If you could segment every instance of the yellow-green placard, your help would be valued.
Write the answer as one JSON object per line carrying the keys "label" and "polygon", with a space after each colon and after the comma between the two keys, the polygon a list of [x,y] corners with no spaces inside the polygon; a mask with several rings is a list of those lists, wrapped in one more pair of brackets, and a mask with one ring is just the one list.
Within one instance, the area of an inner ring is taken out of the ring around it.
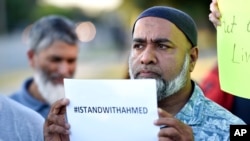
{"label": "yellow-green placard", "polygon": [[219,74],[221,89],[225,91],[234,95],[246,98],[250,98],[250,38],[250,0],[218,0],[219,8],[222,16],[221,19],[221,26],[217,26],[217,50],[218,56]]}

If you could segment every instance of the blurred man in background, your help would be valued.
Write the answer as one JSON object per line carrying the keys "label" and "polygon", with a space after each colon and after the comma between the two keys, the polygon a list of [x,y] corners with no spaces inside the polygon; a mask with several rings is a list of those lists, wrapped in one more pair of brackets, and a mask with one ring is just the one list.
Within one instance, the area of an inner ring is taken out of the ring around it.
{"label": "blurred man in background", "polygon": [[78,39],[75,30],[75,24],[71,21],[63,16],[55,15],[49,15],[51,16],[46,16],[40,19],[32,25],[29,35],[29,42],[28,40],[29,49],[27,53],[28,61],[34,72],[34,76],[24,81],[21,89],[11,95],[11,98],[32,109],[40,113],[43,117],[47,117],[51,104],[64,96],[63,79],[66,78],[72,78],[76,70],[76,64],[78,53]]}

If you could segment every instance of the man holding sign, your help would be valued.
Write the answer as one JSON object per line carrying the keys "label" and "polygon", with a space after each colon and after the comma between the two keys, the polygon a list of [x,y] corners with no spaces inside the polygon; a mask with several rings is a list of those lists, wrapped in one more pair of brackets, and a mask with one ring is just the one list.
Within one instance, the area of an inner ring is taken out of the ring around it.
{"label": "man holding sign", "polygon": [[[159,118],[155,120],[154,124],[160,128],[158,135],[158,140],[176,140],[180,141],[184,140],[188,141],[199,140],[216,140],[220,141],[229,140],[229,128],[230,124],[245,124],[243,121],[212,101],[204,97],[203,93],[200,88],[195,82],[191,80],[191,73],[193,70],[198,57],[197,38],[197,31],[196,26],[192,18],[185,13],[177,9],[165,6],[156,6],[145,10],[139,15],[134,24],[132,33],[133,37],[133,42],[131,48],[131,53],[129,59],[129,73],[131,79],[155,79],[157,86],[157,97],[159,110],[158,111]],[[70,126],[64,119],[66,110],[66,106],[70,103],[68,99],[63,99],[56,102],[52,107],[44,127],[45,141],[60,140],[69,140],[69,134]],[[115,134],[116,129],[112,132]]]}

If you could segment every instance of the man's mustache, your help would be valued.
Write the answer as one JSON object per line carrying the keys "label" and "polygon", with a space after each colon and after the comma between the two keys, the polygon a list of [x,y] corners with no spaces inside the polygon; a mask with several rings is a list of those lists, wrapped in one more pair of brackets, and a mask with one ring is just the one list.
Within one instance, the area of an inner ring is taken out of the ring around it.
{"label": "man's mustache", "polygon": [[136,78],[138,77],[140,73],[147,72],[153,73],[160,77],[161,76],[161,72],[157,67],[150,65],[137,65],[139,66],[135,66],[133,69],[133,74],[135,79]]}

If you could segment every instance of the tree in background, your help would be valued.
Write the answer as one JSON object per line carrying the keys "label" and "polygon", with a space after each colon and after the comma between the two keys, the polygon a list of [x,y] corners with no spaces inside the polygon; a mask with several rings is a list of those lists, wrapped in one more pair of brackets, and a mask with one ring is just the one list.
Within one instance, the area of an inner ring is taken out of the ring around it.
{"label": "tree in background", "polygon": [[[0,16],[0,18],[6,18],[6,20],[1,20],[0,22],[6,21],[0,25],[4,26],[5,25],[8,32],[25,27],[28,24],[34,21],[42,16],[50,14],[59,14],[63,15],[72,19],[83,19],[87,17],[84,14],[83,10],[75,8],[61,8],[47,5],[43,5],[41,0],[0,0],[6,7],[2,6],[1,10],[5,9],[6,11],[4,16]],[[145,0],[123,0],[123,2],[116,12],[122,17],[123,23],[127,24],[127,27],[131,27],[134,20],[139,13],[143,10],[151,6],[160,5],[167,5],[175,7],[180,9],[186,12],[192,16],[196,22],[199,28],[209,28],[209,30],[215,31],[212,24],[208,21],[209,5],[212,0],[194,0],[190,1],[184,0],[159,0],[155,1]]]}
{"label": "tree in background", "polygon": [[1,6],[1,10],[5,10],[6,11],[2,11],[6,15],[0,16],[1,22],[0,27],[1,25],[0,29],[2,28],[6,30],[0,30],[0,34],[5,32],[8,33],[12,32],[12,31],[21,29],[22,30],[29,24],[33,22],[43,16],[50,14],[56,14],[63,15],[69,18],[75,19],[79,19],[84,17],[84,15],[80,9],[74,8],[59,8],[59,7],[42,4],[39,0],[0,0],[2,5]]}
{"label": "tree in background", "polygon": [[[209,7],[211,0],[194,0],[190,1],[186,0],[159,0],[155,1],[145,0],[124,0],[122,6],[121,4],[120,10],[124,13],[123,15],[128,16],[130,16],[125,18],[129,18],[135,18],[130,20],[132,20],[132,22],[136,17],[134,16],[135,15],[137,16],[143,10],[152,6],[163,5],[172,6],[186,12],[192,16],[199,27],[207,27],[213,29],[214,29],[213,25],[208,21]],[[134,17],[131,17],[131,12],[132,13],[135,13],[133,14],[132,15]],[[129,14],[128,12],[129,10]]]}
{"label": "tree in background", "polygon": [[33,8],[34,10],[37,6],[37,0],[5,0],[6,9],[5,7],[6,13],[5,11],[6,17],[5,15],[6,19],[7,26],[6,24],[7,30],[8,33],[14,29],[20,28],[20,27],[28,22],[29,22],[29,17],[31,13],[32,15]]}

